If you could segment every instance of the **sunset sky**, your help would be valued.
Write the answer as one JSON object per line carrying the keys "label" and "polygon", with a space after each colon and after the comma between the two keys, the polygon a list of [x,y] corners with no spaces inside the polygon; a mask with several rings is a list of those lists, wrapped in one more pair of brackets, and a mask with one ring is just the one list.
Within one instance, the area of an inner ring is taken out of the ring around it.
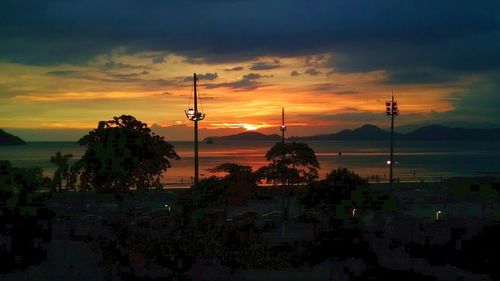
{"label": "sunset sky", "polygon": [[413,125],[438,123],[459,126],[495,126],[500,124],[499,108],[500,104],[500,6],[497,1],[315,1],[293,0],[282,1],[218,0],[141,1],[133,0],[63,0],[37,1],[1,0],[0,5],[0,127],[29,140],[70,140],[95,127],[99,120],[108,120],[117,115],[129,114],[150,125],[173,126],[169,140],[187,139],[183,126],[192,126],[184,114],[192,92],[192,73],[198,73],[203,109],[207,116],[200,125],[205,135],[217,135],[255,129],[267,133],[279,133],[281,108],[285,106],[290,135],[308,135],[333,132],[343,128],[353,128],[368,123],[388,127],[388,121],[384,114],[384,102],[394,90],[401,112],[396,125]]}

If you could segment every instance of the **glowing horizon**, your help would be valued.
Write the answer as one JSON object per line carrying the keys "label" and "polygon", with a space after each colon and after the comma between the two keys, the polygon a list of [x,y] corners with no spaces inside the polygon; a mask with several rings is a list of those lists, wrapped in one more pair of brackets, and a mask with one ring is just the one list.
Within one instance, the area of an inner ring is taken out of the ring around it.
{"label": "glowing horizon", "polygon": [[[190,76],[196,71],[201,77],[199,84],[203,109],[207,114],[207,119],[199,125],[208,128],[244,128],[252,131],[279,125],[279,113],[282,107],[286,107],[288,123],[298,126],[325,126],[342,124],[346,120],[335,120],[334,115],[354,113],[379,114],[383,117],[383,103],[394,89],[402,111],[405,115],[452,111],[454,106],[444,99],[458,87],[429,84],[422,86],[391,87],[383,84],[386,75],[380,71],[359,74],[331,73],[328,67],[315,67],[316,73],[305,74],[310,68],[304,62],[311,57],[260,58],[240,64],[192,64],[187,62],[187,58],[171,54],[165,58],[170,64],[159,66],[149,63],[144,54],[135,55],[115,54],[114,64],[129,66],[116,70],[101,70],[108,62],[99,56],[83,67],[66,65],[37,67],[8,63],[0,63],[0,77],[9,85],[20,84],[18,73],[26,73],[23,85],[16,88],[19,93],[7,99],[18,109],[6,118],[1,116],[5,128],[94,128],[99,120],[107,120],[122,114],[130,114],[147,123],[165,126],[189,124],[189,120],[184,120],[183,110],[188,107],[192,89]],[[280,67],[267,70],[249,70],[253,65],[260,62],[268,64],[279,63]],[[40,107],[45,110],[35,117],[24,113],[39,111]],[[423,90],[430,97],[424,101],[419,98]],[[237,67],[244,68],[239,71],[226,71]],[[108,77],[118,77],[114,82]],[[293,77],[293,72],[300,73]],[[143,68],[148,70],[136,71]]]}
{"label": "glowing horizon", "polygon": [[[85,5],[69,0],[62,3],[39,3],[37,8],[27,9],[30,5],[7,5],[0,12],[5,20],[0,48],[0,125],[6,129],[78,130],[95,128],[100,121],[124,114],[129,114],[150,125],[175,126],[192,126],[185,116],[192,90],[192,75],[197,72],[205,119],[199,127],[208,130],[252,130],[272,132],[280,122],[280,109],[286,107],[288,134],[301,135],[325,133],[370,123],[383,127],[388,126],[384,111],[384,103],[394,91],[401,112],[396,125],[407,125],[452,123],[462,125],[494,126],[500,122],[498,113],[498,52],[493,51],[500,34],[485,23],[497,21],[481,9],[496,10],[486,5],[471,10],[469,17],[457,19],[455,10],[441,3],[419,3],[413,11],[398,2],[374,5],[359,15],[360,4],[323,1],[314,4],[291,0],[284,10],[281,4],[264,9],[259,1],[227,3],[195,1],[198,9],[188,9],[186,4],[171,2],[104,4],[100,1],[88,0]],[[397,25],[385,15],[388,9],[396,9],[398,17]],[[98,10],[108,16],[105,21],[94,13]],[[456,28],[465,24],[466,19],[474,28]],[[429,27],[437,27],[436,32],[429,32]],[[428,11],[443,11],[435,14]]]}

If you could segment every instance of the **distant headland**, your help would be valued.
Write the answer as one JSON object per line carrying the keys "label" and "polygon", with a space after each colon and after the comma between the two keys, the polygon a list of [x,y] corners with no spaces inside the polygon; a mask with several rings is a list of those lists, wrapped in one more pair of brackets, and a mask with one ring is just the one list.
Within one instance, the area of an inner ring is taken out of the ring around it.
{"label": "distant headland", "polygon": [[[500,128],[484,129],[458,128],[452,128],[439,125],[425,126],[408,133],[395,133],[394,137],[398,140],[427,141],[453,141],[500,140]],[[286,138],[289,140],[304,141],[338,141],[359,140],[363,141],[386,140],[390,138],[390,132],[384,130],[374,125],[368,124],[353,130],[347,129],[334,133],[322,135],[295,137]],[[221,141],[280,141],[280,136],[276,134],[268,135],[257,132],[246,132],[237,134],[219,137],[210,137],[214,142]]]}
{"label": "distant headland", "polygon": [[10,134],[1,129],[0,130],[0,145],[22,145],[26,144],[25,141],[18,137]]}

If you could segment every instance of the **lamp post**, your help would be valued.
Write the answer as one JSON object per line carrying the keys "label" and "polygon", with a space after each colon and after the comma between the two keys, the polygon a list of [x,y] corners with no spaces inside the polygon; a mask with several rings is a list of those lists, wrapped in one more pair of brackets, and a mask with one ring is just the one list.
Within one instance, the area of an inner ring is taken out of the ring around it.
{"label": "lamp post", "polygon": [[186,117],[190,120],[194,122],[194,185],[196,186],[199,181],[199,170],[198,147],[198,122],[205,118],[205,114],[198,111],[198,107],[197,86],[197,77],[195,72],[193,76],[194,94],[194,108],[190,108],[185,111]]}
{"label": "lamp post", "polygon": [[388,161],[390,172],[389,170],[389,175],[390,187],[392,190],[394,180],[393,177],[393,171],[394,161],[393,157],[394,147],[394,118],[399,115],[399,110],[397,106],[397,102],[394,100],[394,96],[392,95],[391,101],[386,101],[386,115],[391,117],[391,126],[390,153],[390,160]]}
{"label": "lamp post", "polygon": [[[285,121],[284,108],[282,108],[282,123],[280,127],[280,130],[282,134],[281,142],[283,147],[282,160],[283,165],[285,165],[286,148],[285,147],[285,132],[287,129],[286,124],[285,126]],[[286,179],[283,175],[282,184],[283,189],[285,188],[286,184]]]}
{"label": "lamp post", "polygon": [[440,217],[440,214],[443,212],[439,210],[435,212],[435,215],[436,221],[439,221]]}
{"label": "lamp post", "polygon": [[281,124],[280,130],[282,133],[282,142],[284,145],[285,141],[285,132],[287,129],[286,125],[285,125],[284,108],[282,108],[282,126]]}

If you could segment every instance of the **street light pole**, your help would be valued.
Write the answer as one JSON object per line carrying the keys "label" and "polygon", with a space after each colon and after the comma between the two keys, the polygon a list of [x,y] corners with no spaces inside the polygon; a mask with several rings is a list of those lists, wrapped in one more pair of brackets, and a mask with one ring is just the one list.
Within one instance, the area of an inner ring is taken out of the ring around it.
{"label": "street light pole", "polygon": [[[194,174],[194,185],[197,186],[199,181],[199,170],[198,149],[198,118],[195,118],[194,121]],[[198,113],[197,94],[197,79],[196,74],[195,72],[193,76],[194,92],[194,110],[195,114]]]}
{"label": "street light pole", "polygon": [[[285,132],[287,129],[286,125],[285,124],[284,108],[282,108],[282,125],[280,126],[280,130],[282,134],[281,142],[282,144],[283,149],[282,154],[282,164],[285,165],[286,148],[285,145]],[[282,187],[285,188],[286,184],[286,180],[284,176],[282,180]]]}
{"label": "street light pole", "polygon": [[391,117],[391,130],[390,135],[391,133],[390,146],[390,154],[389,167],[390,171],[389,172],[389,177],[390,187],[392,190],[394,180],[393,175],[394,159],[393,155],[394,151],[394,119],[398,114],[399,116],[399,111],[393,95],[392,94],[391,100],[390,102],[386,102],[386,115]]}
{"label": "street light pole", "polygon": [[197,77],[195,72],[193,76],[194,94],[194,108],[190,108],[187,110],[185,110],[186,117],[190,120],[194,122],[194,185],[196,186],[199,181],[199,168],[198,145],[198,122],[205,118],[205,114],[199,111],[198,110],[197,82]]}
{"label": "street light pole", "polygon": [[280,128],[280,129],[282,133],[282,144],[286,143],[285,142],[285,132],[287,129],[287,127],[285,125],[285,119],[284,112],[284,108],[282,108],[282,124]]}

